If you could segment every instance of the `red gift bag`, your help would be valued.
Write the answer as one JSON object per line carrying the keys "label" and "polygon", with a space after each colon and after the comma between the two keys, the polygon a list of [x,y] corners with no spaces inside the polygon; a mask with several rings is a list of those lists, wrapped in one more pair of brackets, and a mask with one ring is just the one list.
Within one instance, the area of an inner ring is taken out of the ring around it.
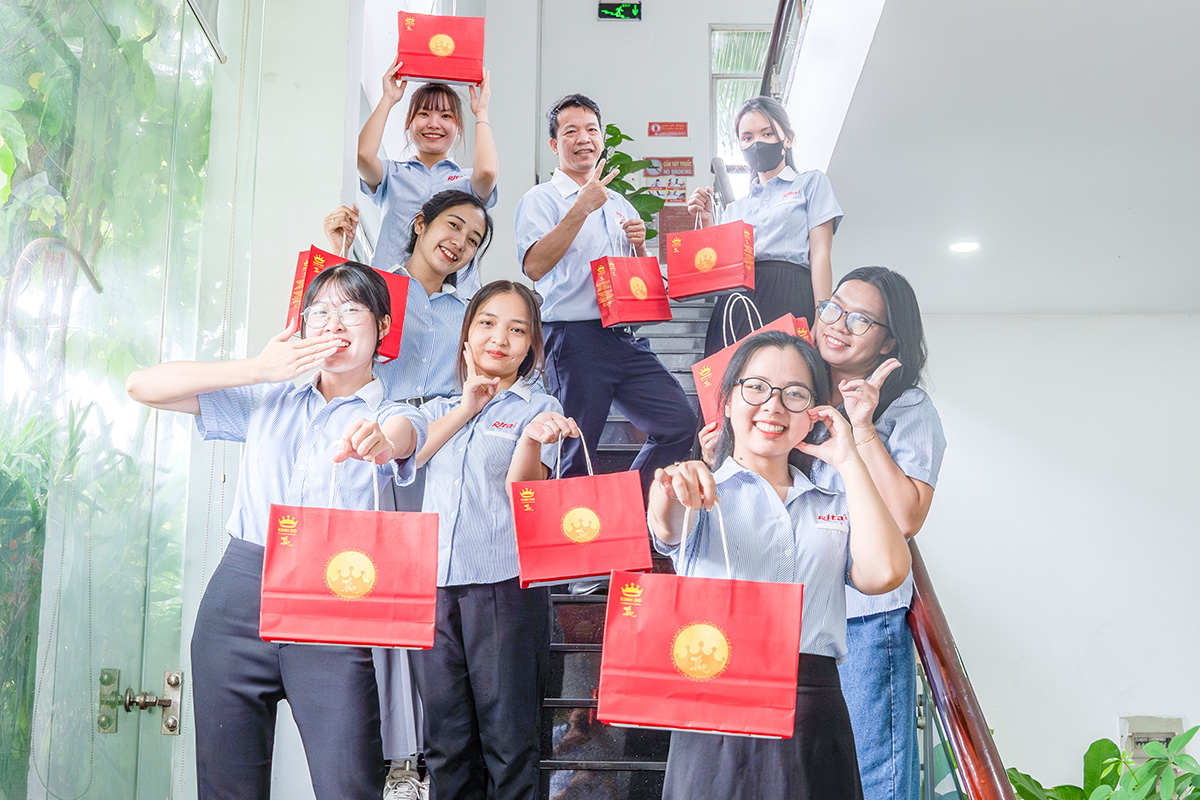
{"label": "red gift bag", "polygon": [[398,58],[401,63],[398,76],[446,82],[478,84],[483,80],[484,18],[431,15],[399,12]]}
{"label": "red gift bag", "polygon": [[[294,642],[429,649],[433,644],[436,610],[438,515],[434,513],[378,512],[378,481],[374,473],[376,511],[271,505],[261,590],[260,637],[267,641]],[[331,481],[330,506],[335,496]]]}
{"label": "red gift bag", "polygon": [[[344,263],[348,259],[326,252],[314,246],[299,253],[290,299],[287,320],[287,326],[298,321],[304,295],[314,277],[326,268]],[[379,347],[379,358],[385,362],[395,359],[398,355],[401,341],[410,279],[402,275],[381,270],[375,270],[382,275],[388,286],[391,309],[391,321],[389,330]]]}
{"label": "red gift bag", "polygon": [[670,299],[681,299],[701,295],[745,288],[754,289],[754,255],[753,226],[743,220],[714,226],[670,234],[667,251],[667,286]]}
{"label": "red gift bag", "polygon": [[590,262],[602,323],[606,327],[636,323],[672,320],[672,316],[658,260],[654,257],[618,256],[607,256]]}
{"label": "red gift bag", "polygon": [[[727,368],[739,344],[750,336],[765,331],[780,331],[801,337],[813,344],[806,319],[788,314],[764,325],[752,301],[744,295],[735,294],[726,305],[723,329],[726,346],[721,350],[693,365],[691,369],[696,387],[698,401],[706,425],[722,418],[719,397],[720,386]],[[731,343],[733,326],[731,316],[735,304],[744,307],[753,325],[757,322],[758,327],[745,337]]]}
{"label": "red gift bag", "polygon": [[584,443],[589,476],[543,481],[513,482],[511,496],[517,544],[520,585],[523,589],[535,585],[562,583],[584,578],[607,576],[613,570],[651,570],[652,564],[639,473],[635,471],[595,475]]}
{"label": "red gift bag", "polygon": [[674,729],[779,738],[791,737],[794,726],[803,585],[690,577],[662,573],[642,574],[613,571],[610,583],[600,672],[598,718],[609,725]]}

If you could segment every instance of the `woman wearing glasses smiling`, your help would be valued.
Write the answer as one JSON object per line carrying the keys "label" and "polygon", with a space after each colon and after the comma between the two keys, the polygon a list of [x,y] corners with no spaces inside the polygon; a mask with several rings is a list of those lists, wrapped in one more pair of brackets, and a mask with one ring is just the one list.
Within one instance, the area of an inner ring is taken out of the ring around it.
{"label": "woman wearing glasses smiling", "polygon": [[[929,510],[946,445],[940,419],[929,397],[919,386],[927,357],[919,306],[910,284],[902,275],[879,266],[855,269],[842,278],[830,300],[818,303],[814,340],[832,378],[832,404],[842,406],[852,426],[854,442],[888,508],[907,539],[919,532]],[[857,755],[866,800],[917,798],[919,791],[915,698],[915,663],[912,640],[905,618],[912,594],[911,572],[900,587],[884,595],[869,596],[846,587],[848,658],[838,667],[855,735]],[[817,460],[811,479],[818,486],[843,492],[843,480],[832,466]]]}

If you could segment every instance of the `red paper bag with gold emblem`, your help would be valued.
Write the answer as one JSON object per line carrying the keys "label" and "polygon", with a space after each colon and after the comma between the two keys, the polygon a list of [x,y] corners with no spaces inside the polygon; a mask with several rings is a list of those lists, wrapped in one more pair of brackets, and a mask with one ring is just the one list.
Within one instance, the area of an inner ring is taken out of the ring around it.
{"label": "red paper bag with gold emblem", "polygon": [[[305,292],[314,277],[326,268],[344,263],[348,259],[324,251],[314,246],[299,253],[288,309],[287,326],[298,321]],[[410,278],[405,276],[381,270],[375,270],[382,275],[388,286],[391,309],[391,321],[389,330],[379,347],[379,358],[385,362],[395,359],[398,355],[402,334]]]}
{"label": "red paper bag with gold emblem", "polygon": [[562,583],[584,578],[606,576],[613,570],[651,570],[652,564],[639,473],[632,471],[595,475],[585,446],[589,475],[571,478],[513,483],[511,496],[517,545],[520,584],[523,589],[533,585]]}
{"label": "red paper bag with gold emblem", "polygon": [[445,82],[477,84],[483,80],[484,18],[431,15],[399,12],[398,59],[401,63],[398,76]]}
{"label": "red paper bag with gold emblem", "polygon": [[680,299],[713,293],[754,288],[754,253],[753,226],[743,221],[737,221],[705,228],[668,234],[667,249],[667,288],[670,299]]}
{"label": "red paper bag with gold emblem", "polygon": [[653,257],[633,257],[609,256],[590,261],[602,323],[604,327],[671,320],[672,316],[658,260]]}
{"label": "red paper bag with gold emblem", "polygon": [[[642,574],[613,571],[610,583],[600,670],[598,719],[610,725],[675,729],[741,735],[786,738],[793,734],[804,585],[798,584],[690,577],[662,573]],[[726,574],[730,571],[726,546]],[[686,552],[686,536],[680,547]]]}
{"label": "red paper bag with gold emblem", "polygon": [[[787,314],[765,325],[757,318],[758,327],[745,337],[736,341],[697,363],[691,367],[697,392],[697,396],[705,424],[709,424],[722,418],[719,400],[720,386],[727,368],[739,344],[750,336],[765,331],[779,331],[802,337],[812,345],[812,340],[806,319]],[[726,323],[739,299],[743,301],[753,321],[757,316],[757,311],[750,300],[743,295],[735,295],[725,306]],[[726,343],[732,337],[726,336]]]}
{"label": "red paper bag with gold emblem", "polygon": [[438,515],[433,513],[391,512],[271,505],[261,590],[260,637],[270,641],[428,649],[433,643],[436,609]]}

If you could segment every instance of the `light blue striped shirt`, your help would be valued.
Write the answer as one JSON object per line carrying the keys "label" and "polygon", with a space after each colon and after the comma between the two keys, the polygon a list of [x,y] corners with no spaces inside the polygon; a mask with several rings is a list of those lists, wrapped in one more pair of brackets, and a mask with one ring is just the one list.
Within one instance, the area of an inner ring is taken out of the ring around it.
{"label": "light blue striped shirt", "polygon": [[[940,418],[930,398],[923,390],[914,387],[906,391],[887,408],[875,424],[876,433],[896,464],[907,476],[935,487],[942,462],[946,443]],[[912,592],[911,571],[901,586],[891,592],[880,595],[867,595],[847,586],[847,613],[849,618],[857,618],[910,606]],[[814,465],[812,482],[835,491],[844,491],[844,485],[838,470],[818,460]]]}
{"label": "light blue striped shirt", "polygon": [[[375,379],[350,396],[326,401],[316,387],[316,375],[312,381],[299,385],[291,383],[256,384],[199,394],[200,413],[195,420],[202,439],[244,442],[240,464],[240,475],[227,528],[229,536],[264,546],[270,504],[328,507],[334,456],[338,443],[350,425],[362,418],[383,422],[399,414],[412,422],[417,434],[417,450],[424,444],[428,424],[414,407],[384,400],[380,382]],[[339,464],[334,507],[363,510],[374,508],[372,479],[383,483],[390,478],[402,485],[411,481],[414,473],[413,459],[378,466],[352,459]]]}
{"label": "light blue striped shirt", "polygon": [[843,215],[827,176],[818,169],[798,174],[790,167],[785,167],[780,174],[768,180],[765,186],[752,180],[748,196],[734,201],[725,208],[721,216],[722,223],[743,220],[754,225],[755,256],[757,260],[779,260],[809,267],[809,231],[832,219],[835,233]]}
{"label": "light blue striped shirt", "polygon": [[[412,277],[409,286],[398,358],[375,367],[375,374],[383,384],[384,395],[391,400],[400,401],[415,397],[451,395],[459,391],[455,375],[462,326],[468,299],[451,284],[443,285],[442,290],[429,296],[419,281]],[[399,267],[394,272],[411,277],[405,268]]]}
{"label": "light blue striped shirt", "polygon": [[[840,662],[846,655],[845,586],[850,585],[849,519],[845,495],[815,487],[799,470],[791,468],[793,483],[784,501],[765,479],[728,458],[714,473],[727,539],[733,579],[804,584],[800,652],[833,657]],[[715,508],[713,512],[696,511],[686,542],[687,554],[651,536],[657,551],[671,556],[678,574],[711,578],[727,578],[720,526]]]}
{"label": "light blue striped shirt", "polygon": [[[438,587],[495,583],[518,576],[518,565],[512,509],[504,484],[520,434],[533,418],[544,411],[563,412],[559,401],[544,392],[536,382],[519,381],[496,396],[435,453],[426,465],[425,492],[422,509],[439,515]],[[430,423],[460,405],[462,397],[436,398],[418,410]],[[557,445],[542,446],[541,461],[549,467],[555,463]]]}
{"label": "light blue striped shirt", "polygon": [[[548,273],[534,284],[544,299],[541,311],[543,322],[600,320],[600,315],[590,262],[604,256],[629,254],[628,240],[621,226],[627,219],[641,219],[629,202],[609,189],[608,198],[603,206],[590,214],[563,257]],[[524,258],[528,250],[558,224],[575,203],[580,186],[569,176],[557,168],[550,181],[534,186],[519,201],[514,216],[518,262],[524,267]]]}
{"label": "light blue striped shirt", "polygon": [[[446,158],[428,168],[415,156],[405,161],[385,160],[382,180],[374,193],[360,178],[360,188],[382,211],[382,222],[371,265],[378,269],[390,271],[408,261],[408,246],[413,220],[425,202],[440,191],[455,189],[475,194],[470,180],[473,170],[460,168],[452,159]],[[468,299],[481,286],[477,261],[473,260],[456,274],[459,290]],[[497,203],[498,191],[494,188],[491,196],[486,199],[485,206],[490,209]]]}

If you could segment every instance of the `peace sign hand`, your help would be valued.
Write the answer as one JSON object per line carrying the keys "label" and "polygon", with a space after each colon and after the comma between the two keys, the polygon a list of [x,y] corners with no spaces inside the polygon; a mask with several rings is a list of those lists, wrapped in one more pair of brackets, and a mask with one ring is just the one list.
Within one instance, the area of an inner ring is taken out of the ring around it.
{"label": "peace sign hand", "polygon": [[880,389],[889,375],[895,370],[901,367],[901,363],[895,358],[891,358],[881,363],[867,379],[844,380],[839,383],[839,390],[842,395],[846,415],[854,429],[857,438],[874,432],[872,419],[880,398]]}
{"label": "peace sign hand", "polygon": [[466,369],[466,379],[463,384],[461,405],[473,416],[477,415],[495,395],[500,381],[498,377],[487,378],[478,375],[474,361],[474,357],[469,344],[464,342],[464,361]]}
{"label": "peace sign hand", "polygon": [[586,184],[581,188],[577,197],[576,204],[588,215],[603,206],[607,199],[607,186],[619,173],[619,169],[615,169],[602,178],[606,160],[601,158],[594,172]]}

